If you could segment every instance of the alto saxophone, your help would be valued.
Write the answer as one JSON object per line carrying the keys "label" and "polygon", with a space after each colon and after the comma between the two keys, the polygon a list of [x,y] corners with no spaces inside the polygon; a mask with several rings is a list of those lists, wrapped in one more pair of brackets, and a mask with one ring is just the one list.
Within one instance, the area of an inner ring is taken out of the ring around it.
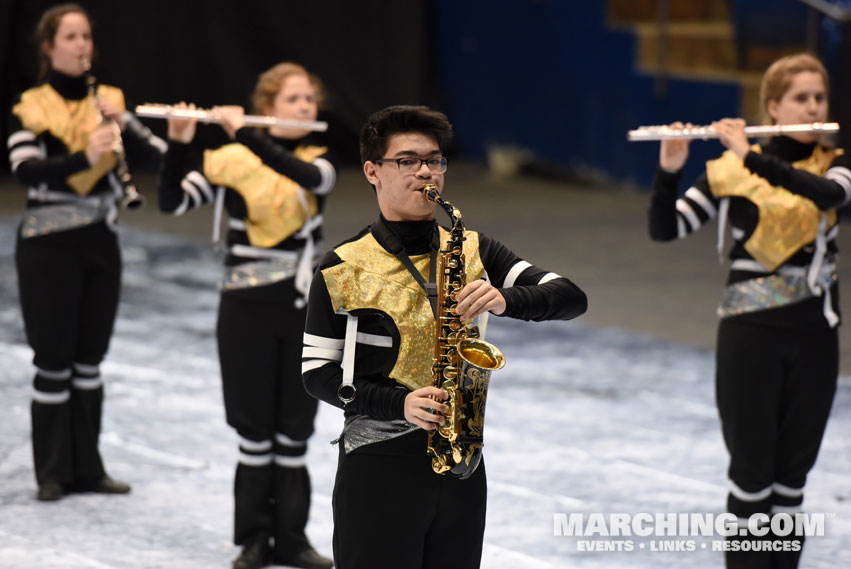
{"label": "alto saxophone", "polygon": [[481,461],[485,405],[491,372],[504,367],[505,357],[497,347],[479,338],[478,328],[466,325],[456,314],[456,294],[466,285],[465,258],[463,251],[464,227],[460,210],[439,196],[436,185],[427,184],[421,189],[427,199],[441,206],[449,216],[452,224],[449,238],[439,252],[437,284],[438,291],[435,353],[432,368],[432,385],[446,391],[448,399],[445,403],[449,408],[444,424],[429,432],[427,450],[432,456],[432,466],[435,473],[443,474],[447,472],[462,479],[470,477]]}

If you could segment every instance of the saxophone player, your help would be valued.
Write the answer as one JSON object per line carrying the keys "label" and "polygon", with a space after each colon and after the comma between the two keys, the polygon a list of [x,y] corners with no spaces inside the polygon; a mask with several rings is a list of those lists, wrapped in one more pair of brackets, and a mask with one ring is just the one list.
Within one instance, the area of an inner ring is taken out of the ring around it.
{"label": "saxophone player", "polygon": [[[446,567],[465,569],[480,567],[485,518],[486,477],[483,463],[467,478],[436,474],[426,450],[428,434],[444,422],[446,392],[432,384],[432,360],[435,342],[435,309],[430,301],[438,285],[436,258],[446,231],[435,223],[435,203],[424,197],[423,186],[433,185],[442,193],[447,165],[444,150],[453,130],[445,115],[427,107],[393,106],[374,113],[361,130],[360,149],[364,175],[374,189],[380,212],[379,219],[326,254],[313,280],[309,296],[302,365],[305,387],[312,396],[344,410],[345,424],[339,443],[339,460],[333,499],[334,521],[334,559],[337,569],[382,569]],[[468,283],[456,296],[456,314],[466,321],[485,313],[529,320],[573,319],[586,311],[586,295],[568,279],[532,265],[492,238],[474,231],[464,231],[463,258]]]}

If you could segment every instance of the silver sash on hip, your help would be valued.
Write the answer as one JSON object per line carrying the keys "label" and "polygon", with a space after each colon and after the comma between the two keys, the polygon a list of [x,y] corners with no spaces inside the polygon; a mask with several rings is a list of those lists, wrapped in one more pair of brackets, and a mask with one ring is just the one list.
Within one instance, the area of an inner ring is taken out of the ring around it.
{"label": "silver sash on hip", "polygon": [[805,268],[783,267],[778,273],[731,284],[724,288],[721,303],[717,312],[721,318],[784,306],[818,296],[824,296],[828,303],[830,287],[839,280],[835,264],[822,265],[818,275],[816,293],[809,284]]}
{"label": "silver sash on hip", "polygon": [[300,255],[300,251],[287,251],[259,248],[243,245],[233,245],[230,249],[231,253],[237,256],[258,258],[258,260],[227,267],[220,286],[220,290],[234,290],[273,284],[294,277],[297,271]]}
{"label": "silver sash on hip", "polygon": [[40,199],[47,198],[58,203],[28,209],[21,223],[20,234],[23,239],[31,238],[90,225],[106,219],[112,228],[118,212],[115,200],[112,196],[99,196],[77,197],[71,194],[56,192],[47,192],[41,191],[34,196]]}
{"label": "silver sash on hip", "polygon": [[364,415],[357,415],[346,418],[342,436],[345,453],[347,454],[360,447],[392,439],[409,433],[419,428],[405,420],[398,419],[394,420],[380,420]]}

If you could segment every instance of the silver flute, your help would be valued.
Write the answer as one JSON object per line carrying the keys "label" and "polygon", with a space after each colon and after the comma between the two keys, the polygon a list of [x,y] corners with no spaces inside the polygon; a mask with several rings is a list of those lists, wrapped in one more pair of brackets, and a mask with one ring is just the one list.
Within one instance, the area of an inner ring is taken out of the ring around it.
{"label": "silver flute", "polygon": [[[718,133],[710,126],[699,126],[675,128],[665,125],[658,126],[644,126],[628,131],[627,136],[628,141],[653,141],[671,139],[701,139],[706,140],[719,137]],[[797,133],[831,134],[839,132],[839,124],[834,122],[816,122],[804,124],[746,126],[743,131],[748,138],[752,138]]]}
{"label": "silver flute", "polygon": [[[212,110],[204,109],[179,109],[171,105],[159,104],[143,104],[136,107],[135,114],[141,117],[166,119],[170,117],[179,118],[196,118],[199,122],[220,124],[222,120],[214,116]],[[247,126],[270,127],[276,126],[297,128],[311,131],[324,132],[329,128],[327,122],[321,121],[303,121],[280,119],[271,116],[245,115],[243,120]]]}

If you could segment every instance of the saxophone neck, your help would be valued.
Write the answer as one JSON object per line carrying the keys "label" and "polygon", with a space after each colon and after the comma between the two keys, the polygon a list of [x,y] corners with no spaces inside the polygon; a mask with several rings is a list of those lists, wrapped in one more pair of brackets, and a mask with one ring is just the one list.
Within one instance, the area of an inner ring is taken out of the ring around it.
{"label": "saxophone neck", "polygon": [[434,202],[442,208],[450,218],[452,224],[453,230],[458,229],[463,230],[464,227],[460,210],[453,205],[448,201],[442,198],[435,184],[425,184],[422,189],[423,193],[427,200]]}

